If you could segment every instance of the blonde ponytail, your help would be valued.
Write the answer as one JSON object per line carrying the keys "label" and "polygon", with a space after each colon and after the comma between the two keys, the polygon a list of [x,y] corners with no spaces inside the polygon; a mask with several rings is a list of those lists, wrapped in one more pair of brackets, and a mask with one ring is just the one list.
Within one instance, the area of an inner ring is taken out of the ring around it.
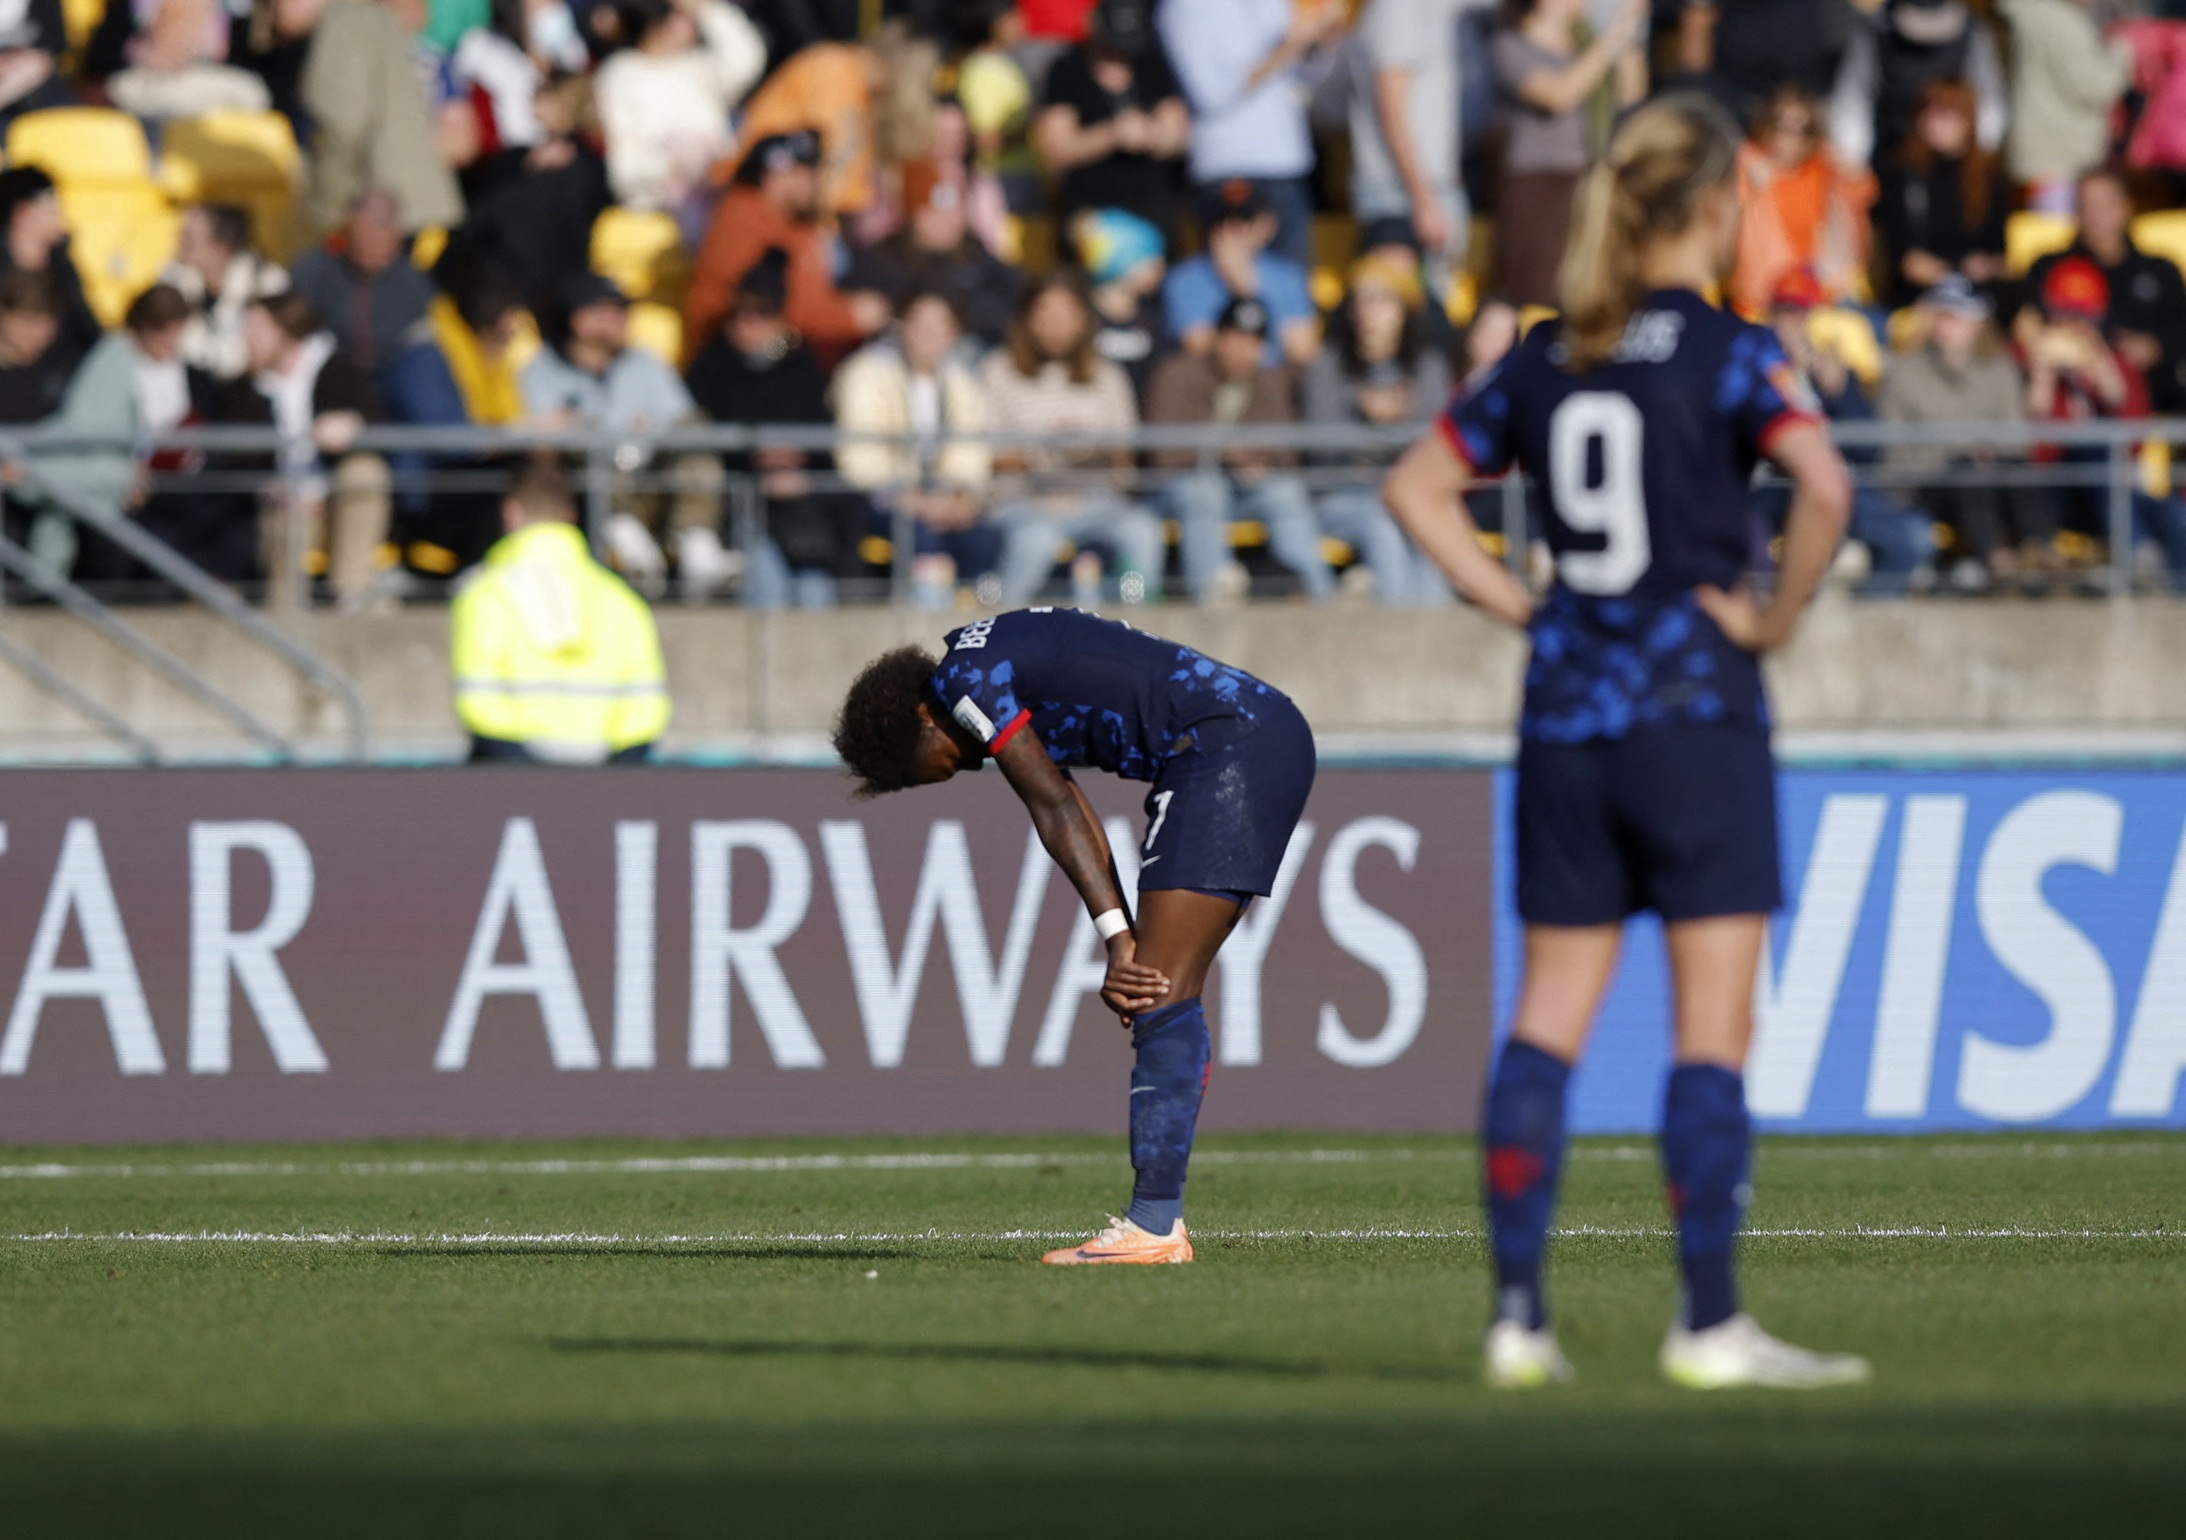
{"label": "blonde ponytail", "polygon": [[1571,230],[1559,272],[1563,340],[1572,370],[1581,373],[1609,361],[1646,292],[1641,263],[1649,239],[1683,233],[1697,215],[1702,194],[1730,179],[1735,167],[1737,135],[1727,116],[1709,98],[1680,92],[1637,109],[1619,126],[1601,159],[1584,175],[1575,195]]}

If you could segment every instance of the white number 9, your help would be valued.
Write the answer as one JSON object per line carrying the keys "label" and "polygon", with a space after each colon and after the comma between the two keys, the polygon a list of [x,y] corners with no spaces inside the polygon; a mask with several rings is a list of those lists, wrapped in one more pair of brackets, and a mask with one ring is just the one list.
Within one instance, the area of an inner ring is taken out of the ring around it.
{"label": "white number 9", "polygon": [[[1578,593],[1597,596],[1624,594],[1636,584],[1651,564],[1650,532],[1644,498],[1642,460],[1643,419],[1637,406],[1621,392],[1576,392],[1556,407],[1549,424],[1550,481],[1557,513],[1571,530],[1603,534],[1606,543],[1599,551],[1567,551],[1560,556],[1557,570],[1567,586]],[[1600,480],[1588,485],[1590,447],[1600,444]]]}

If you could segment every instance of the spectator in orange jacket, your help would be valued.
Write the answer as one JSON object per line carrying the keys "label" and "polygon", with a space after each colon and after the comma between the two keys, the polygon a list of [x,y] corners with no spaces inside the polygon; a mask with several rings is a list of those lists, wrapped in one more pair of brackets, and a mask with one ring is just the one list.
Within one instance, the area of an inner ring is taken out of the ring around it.
{"label": "spectator in orange jacket", "polygon": [[755,144],[738,171],[736,183],[717,205],[695,266],[685,308],[686,364],[709,343],[727,315],[741,280],[770,249],[780,249],[788,259],[786,321],[830,362],[888,323],[891,310],[885,298],[871,292],[844,293],[837,288],[829,255],[819,224],[818,139],[808,132],[773,136]]}

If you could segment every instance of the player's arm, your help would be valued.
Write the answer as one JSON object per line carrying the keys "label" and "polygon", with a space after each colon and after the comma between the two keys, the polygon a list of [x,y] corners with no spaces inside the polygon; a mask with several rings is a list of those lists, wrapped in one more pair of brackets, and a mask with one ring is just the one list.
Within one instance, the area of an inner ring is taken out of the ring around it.
{"label": "player's arm", "polygon": [[1399,523],[1465,597],[1495,617],[1523,630],[1530,621],[1535,603],[1523,584],[1482,545],[1479,531],[1462,498],[1474,479],[1472,470],[1440,431],[1430,431],[1414,444],[1390,471],[1383,484],[1383,500]]}
{"label": "player's arm", "polygon": [[1709,586],[1698,589],[1697,600],[1733,643],[1752,652],[1766,652],[1787,642],[1832,565],[1849,524],[1852,498],[1851,477],[1824,424],[1810,418],[1785,424],[1768,439],[1767,454],[1793,482],[1793,498],[1787,518],[1776,588],[1765,606],[1755,600],[1749,587],[1730,592]]}
{"label": "player's arm", "polygon": [[1049,758],[1046,748],[1032,732],[1022,730],[1009,737],[994,754],[995,762],[1028,809],[1041,842],[1084,901],[1098,928],[1114,931],[1104,937],[1110,963],[1102,1001],[1124,1018],[1155,1006],[1170,986],[1165,974],[1136,962],[1136,942],[1106,834],[1083,793]]}

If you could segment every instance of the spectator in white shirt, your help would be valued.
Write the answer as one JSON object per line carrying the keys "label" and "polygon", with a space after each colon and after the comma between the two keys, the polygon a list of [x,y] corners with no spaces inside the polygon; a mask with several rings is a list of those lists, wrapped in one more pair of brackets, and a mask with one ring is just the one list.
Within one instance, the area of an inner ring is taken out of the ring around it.
{"label": "spectator in white shirt", "polygon": [[628,207],[674,211],[704,186],[711,166],[733,148],[729,115],[759,79],[765,65],[765,42],[743,11],[725,0],[633,0],[629,7],[637,46],[614,54],[599,68],[594,85],[606,142],[610,184],[618,202]]}
{"label": "spectator in white shirt", "polygon": [[1310,267],[1312,204],[1307,182],[1315,160],[1301,78],[1328,64],[1347,25],[1344,4],[1336,0],[1162,0],[1157,29],[1194,117],[1189,172],[1205,195],[1238,178],[1254,183],[1279,217],[1274,250],[1303,267]]}

